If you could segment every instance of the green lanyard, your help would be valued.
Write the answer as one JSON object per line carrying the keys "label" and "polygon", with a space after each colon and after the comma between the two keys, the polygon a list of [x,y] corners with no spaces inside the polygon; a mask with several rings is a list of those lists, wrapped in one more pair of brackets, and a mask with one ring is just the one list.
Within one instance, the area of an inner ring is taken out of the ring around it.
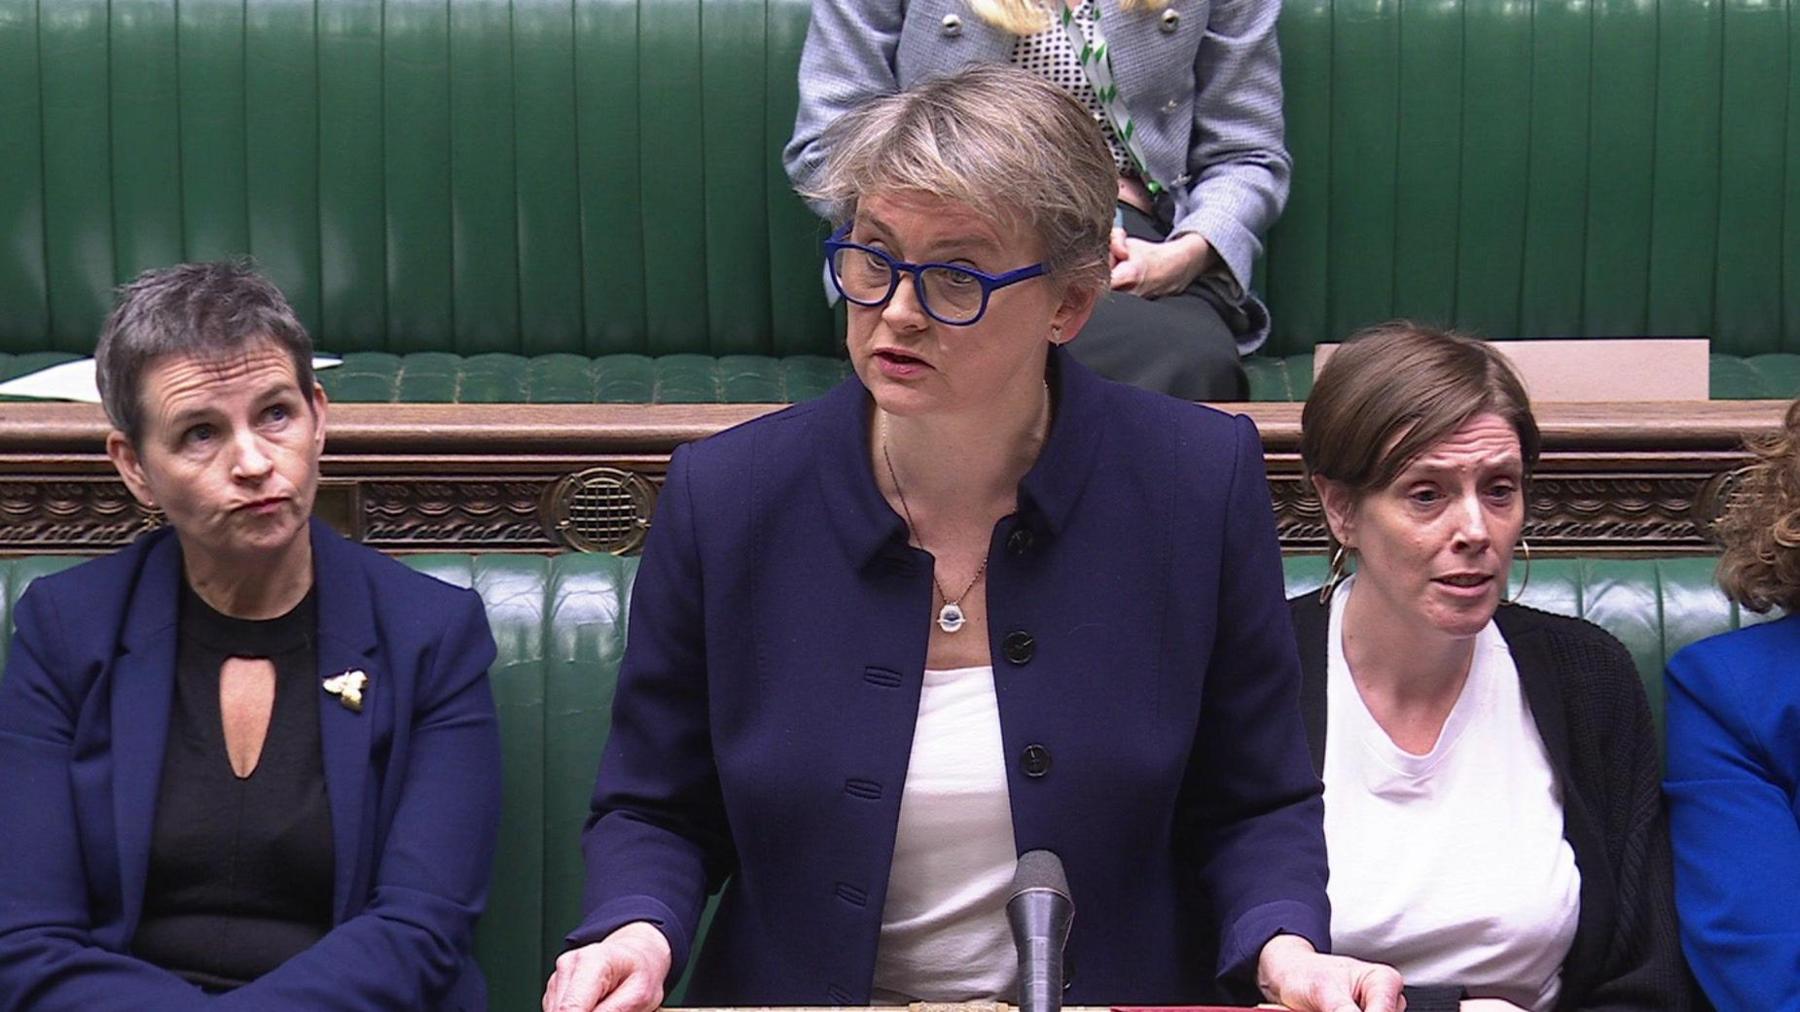
{"label": "green lanyard", "polygon": [[1078,62],[1093,88],[1098,103],[1110,122],[1119,141],[1138,172],[1149,193],[1154,196],[1168,189],[1150,174],[1144,154],[1134,135],[1134,123],[1119,93],[1112,67],[1111,54],[1102,31],[1100,6],[1097,1],[1094,5],[1095,15],[1090,36],[1085,34],[1075,20],[1073,12],[1066,3],[1060,5],[1060,23],[1071,45],[1078,53]]}

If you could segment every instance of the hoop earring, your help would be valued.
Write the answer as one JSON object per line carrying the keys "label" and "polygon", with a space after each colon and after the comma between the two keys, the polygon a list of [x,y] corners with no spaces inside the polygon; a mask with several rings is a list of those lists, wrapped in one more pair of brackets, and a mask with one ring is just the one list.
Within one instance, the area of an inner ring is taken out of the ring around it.
{"label": "hoop earring", "polygon": [[1520,538],[1519,546],[1523,551],[1525,564],[1524,573],[1517,591],[1510,596],[1502,598],[1502,604],[1517,604],[1528,586],[1531,573],[1531,564],[1532,554],[1527,540]]}
{"label": "hoop earring", "polygon": [[1340,543],[1335,548],[1330,558],[1326,579],[1320,588],[1319,597],[1320,604],[1328,605],[1336,588],[1347,575],[1348,548]]}

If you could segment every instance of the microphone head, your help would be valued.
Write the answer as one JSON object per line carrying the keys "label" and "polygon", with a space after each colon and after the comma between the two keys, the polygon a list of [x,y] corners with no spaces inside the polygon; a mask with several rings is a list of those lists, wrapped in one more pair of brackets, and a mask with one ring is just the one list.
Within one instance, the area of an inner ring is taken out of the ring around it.
{"label": "microphone head", "polygon": [[1027,852],[1019,857],[1009,897],[1009,902],[1023,893],[1038,890],[1053,892],[1065,900],[1071,899],[1063,863],[1056,854],[1048,850],[1039,849]]}

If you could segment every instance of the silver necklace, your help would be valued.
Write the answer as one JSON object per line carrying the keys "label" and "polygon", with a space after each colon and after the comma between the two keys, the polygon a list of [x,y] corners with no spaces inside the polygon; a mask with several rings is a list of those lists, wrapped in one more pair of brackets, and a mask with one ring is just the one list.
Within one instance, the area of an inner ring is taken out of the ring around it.
{"label": "silver necklace", "polygon": [[[982,578],[988,565],[988,560],[984,557],[976,572],[962,593],[953,598],[948,595],[938,579],[934,564],[932,575],[935,591],[944,602],[938,614],[937,624],[945,633],[952,634],[958,632],[966,624],[966,617],[959,603],[965,598]],[[906,518],[911,542],[923,551],[928,551],[917,534],[914,520],[893,466],[884,433],[882,449],[885,464]]]}

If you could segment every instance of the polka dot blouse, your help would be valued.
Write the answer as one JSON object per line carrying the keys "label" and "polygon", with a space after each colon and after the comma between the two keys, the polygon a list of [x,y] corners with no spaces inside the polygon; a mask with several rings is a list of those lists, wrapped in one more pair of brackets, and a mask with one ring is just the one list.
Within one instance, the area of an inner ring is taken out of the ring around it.
{"label": "polka dot blouse", "polygon": [[[1120,174],[1133,176],[1137,174],[1111,123],[1102,110],[1090,81],[1080,66],[1078,51],[1073,47],[1065,30],[1052,18],[1049,26],[1040,31],[1017,39],[1010,58],[1012,64],[1046,79],[1069,94],[1089,111],[1100,128]],[[1094,26],[1099,14],[1096,0],[1085,0],[1073,13],[1074,21],[1086,37],[1092,39]]]}

